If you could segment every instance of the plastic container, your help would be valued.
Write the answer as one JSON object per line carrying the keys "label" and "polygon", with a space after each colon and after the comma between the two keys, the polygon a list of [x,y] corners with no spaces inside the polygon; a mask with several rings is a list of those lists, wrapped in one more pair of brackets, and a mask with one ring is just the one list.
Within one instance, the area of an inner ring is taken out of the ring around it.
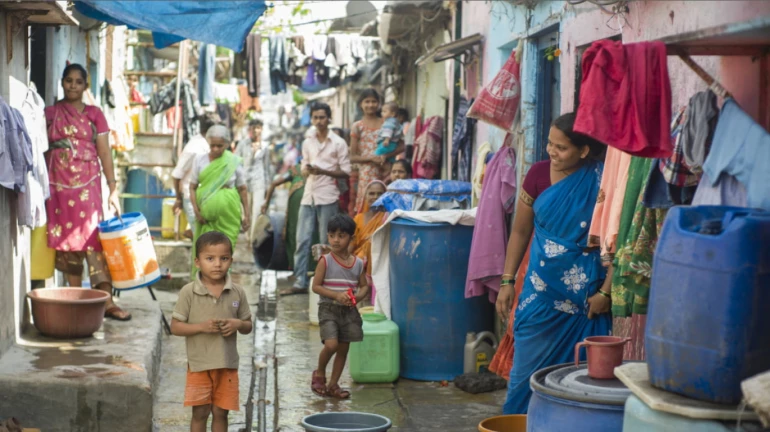
{"label": "plastic container", "polygon": [[31,302],[31,311],[35,327],[44,335],[57,338],[81,338],[90,336],[99,329],[103,322],[106,303],[110,297],[109,293],[98,290],[79,288],[48,288],[31,290],[27,295]]}
{"label": "plastic container", "polygon": [[47,238],[47,225],[35,229],[31,231],[30,244],[30,280],[44,280],[53,277],[55,268],[55,250],[48,247]]}
{"label": "plastic container", "polygon": [[99,223],[99,235],[115,289],[128,290],[148,286],[158,281],[161,275],[155,251],[149,231],[146,220],[141,213],[128,213],[121,216],[121,219],[115,218]]}
{"label": "plastic container", "polygon": [[[127,176],[125,193],[133,194],[152,195],[160,195],[175,196],[174,190],[164,188],[162,181],[156,176],[149,172],[142,169],[133,169],[128,171]],[[125,198],[123,201],[123,208],[126,213],[142,213],[147,220],[148,226],[153,227],[153,231],[156,235],[160,235],[159,229],[162,225],[163,198],[141,198]]]}
{"label": "plastic container", "polygon": [[519,415],[508,415],[493,417],[482,421],[478,426],[478,432],[525,432],[527,427],[527,416],[518,414]]}
{"label": "plastic container", "polygon": [[613,336],[592,336],[575,345],[575,366],[579,366],[580,350],[582,347],[586,347],[587,356],[588,374],[592,379],[615,379],[614,369],[623,363],[623,355],[624,345],[632,339]]}
{"label": "plastic container", "polygon": [[538,371],[530,378],[530,385],[533,393],[528,406],[527,425],[527,432],[550,432],[559,431],[582,432],[617,432],[622,430],[625,401],[631,393],[620,380],[596,380],[589,377],[585,363],[578,367],[570,364],[552,366]]}
{"label": "plastic container", "polygon": [[473,228],[468,226],[416,222],[404,219],[396,219],[391,222],[390,247],[390,286],[392,319],[399,326],[400,350],[401,354],[400,371],[402,377],[415,380],[431,381],[452,380],[464,372],[464,351],[467,332],[489,331],[493,329],[494,310],[486,295],[468,299],[464,297],[467,271]]}
{"label": "plastic container", "polygon": [[399,373],[399,332],[398,327],[393,321],[388,320],[384,314],[369,313],[362,315],[364,338],[362,342],[351,344],[349,355],[349,367],[351,376],[354,381],[361,383],[389,383],[398,379]]}
{"label": "plastic container", "polygon": [[464,373],[468,373],[479,372],[483,369],[487,369],[496,351],[498,344],[496,336],[490,332],[481,332],[478,335],[470,331],[466,336],[466,343],[464,349]]}
{"label": "plastic container", "polygon": [[653,386],[700,400],[726,404],[738,404],[742,397],[740,383],[744,379],[770,369],[770,254],[770,214],[763,211],[729,207],[701,206],[697,207],[675,207],[670,210],[661,232],[654,262],[645,341],[650,380]]}
{"label": "plastic container", "polygon": [[750,432],[763,430],[758,423],[742,421],[740,428],[736,422],[702,419],[695,419],[651,409],[648,405],[632,394],[626,401],[623,425],[623,432],[643,432],[654,431],[677,432]]}
{"label": "plastic container", "polygon": [[392,422],[387,418],[379,415],[373,414],[354,412],[335,413],[328,412],[308,416],[302,419],[301,424],[306,431],[313,432],[383,432],[389,430],[392,426]]}
{"label": "plastic container", "polygon": [[[162,238],[167,239],[173,239],[175,236],[175,230],[176,216],[174,213],[173,208],[175,204],[175,198],[168,198],[163,200],[162,215]],[[186,213],[182,210],[179,215],[179,228],[180,236],[187,229],[188,223]]]}

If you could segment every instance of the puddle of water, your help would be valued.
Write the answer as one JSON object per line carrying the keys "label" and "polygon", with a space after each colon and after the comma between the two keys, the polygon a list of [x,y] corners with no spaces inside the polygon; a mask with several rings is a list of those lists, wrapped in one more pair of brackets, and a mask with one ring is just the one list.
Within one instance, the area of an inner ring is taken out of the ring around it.
{"label": "puddle of water", "polygon": [[31,363],[35,368],[43,370],[50,369],[60,366],[84,366],[101,364],[108,365],[125,364],[121,356],[103,355],[97,350],[91,350],[87,351],[81,350],[43,349],[34,354],[38,357]]}

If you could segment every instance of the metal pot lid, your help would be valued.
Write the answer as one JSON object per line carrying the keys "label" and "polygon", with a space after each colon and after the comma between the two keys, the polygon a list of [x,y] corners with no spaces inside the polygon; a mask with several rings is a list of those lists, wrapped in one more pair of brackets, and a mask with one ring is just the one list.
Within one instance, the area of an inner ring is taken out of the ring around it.
{"label": "metal pot lid", "polygon": [[577,367],[572,364],[564,364],[553,366],[539,370],[530,378],[530,384],[533,391],[564,399],[582,402],[609,405],[623,405],[631,392],[619,379],[601,380],[593,379],[588,376],[586,363],[582,363]]}

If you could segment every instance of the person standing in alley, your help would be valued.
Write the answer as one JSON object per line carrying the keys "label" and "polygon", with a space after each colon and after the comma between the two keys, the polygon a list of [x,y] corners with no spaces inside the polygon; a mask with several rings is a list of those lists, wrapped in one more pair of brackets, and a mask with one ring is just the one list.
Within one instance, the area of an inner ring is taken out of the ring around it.
{"label": "person standing in alley", "polygon": [[176,194],[176,200],[174,206],[174,213],[178,215],[182,211],[184,211],[191,228],[183,234],[192,240],[195,232],[195,215],[190,198],[190,191],[189,187],[192,171],[194,159],[198,156],[209,153],[210,149],[209,144],[206,140],[205,136],[209,128],[220,121],[218,115],[214,114],[207,114],[200,121],[200,133],[191,138],[189,142],[185,145],[184,149],[172,173]]}
{"label": "person standing in alley", "polygon": [[311,108],[311,120],[316,132],[308,135],[302,145],[302,175],[307,178],[300,208],[294,263],[295,282],[291,288],[281,291],[280,295],[304,294],[308,292],[309,279],[308,277],[311,242],[315,230],[319,229],[319,237],[323,242],[327,237],[327,224],[339,211],[338,201],[341,195],[335,179],[348,177],[351,169],[348,148],[344,140],[329,130],[329,123],[331,119],[331,108],[326,103],[316,103]]}
{"label": "person standing in alley", "polygon": [[249,136],[240,141],[236,147],[235,154],[241,158],[246,176],[251,212],[250,228],[247,234],[249,243],[253,242],[256,226],[256,219],[261,213],[261,209],[265,201],[267,190],[271,183],[270,164],[270,147],[262,141],[263,124],[262,120],[254,119],[249,122]]}
{"label": "person standing in alley", "polygon": [[[208,130],[206,136],[210,149],[208,154],[200,155],[194,160],[190,183],[190,196],[197,226],[195,232],[194,248],[197,243],[197,237],[207,232],[218,231],[226,234],[234,247],[241,231],[248,232],[251,217],[245,177],[239,157],[226,150],[231,142],[229,129],[222,125],[215,125]],[[191,267],[191,280],[195,279],[195,267]],[[193,248],[193,257],[196,252]]]}
{"label": "person standing in alley", "polygon": [[49,168],[50,184],[50,197],[46,204],[48,223],[48,246],[56,251],[56,269],[64,273],[70,287],[81,287],[85,261],[88,265],[91,287],[109,293],[105,311],[105,317],[126,321],[131,319],[131,315],[117,306],[112,299],[112,280],[98,235],[98,225],[102,218],[102,171],[110,192],[108,199],[109,208],[116,214],[120,214],[120,204],[111,150],[108,141],[109,127],[103,113],[98,107],[87,105],[83,102],[83,95],[88,85],[88,74],[84,67],[78,64],[70,64],[64,70],[61,83],[66,98],[45,109],[50,149],[46,154],[46,161]]}
{"label": "person standing in alley", "polygon": [[[329,221],[327,228],[327,237],[331,251],[320,258],[313,281],[313,291],[320,296],[318,313],[321,339],[324,345],[319,357],[317,369],[312,373],[311,390],[319,396],[328,396],[339,399],[346,399],[350,397],[350,392],[340,388],[338,383],[345,365],[351,342],[359,342],[363,340],[362,318],[355,305],[367,297],[368,293],[364,261],[350,253],[350,245],[356,231],[356,224],[348,215],[338,214]],[[331,377],[327,387],[326,370],[332,356],[335,356]]]}
{"label": "person standing in alley", "polygon": [[358,104],[364,114],[363,119],[351,125],[350,144],[350,158],[351,162],[358,165],[358,180],[356,185],[351,185],[351,204],[355,203],[349,214],[354,215],[364,202],[366,188],[372,181],[377,180],[386,181],[390,173],[391,166],[388,159],[401,153],[404,149],[403,139],[393,152],[381,155],[376,155],[377,139],[384,121],[379,115],[381,98],[375,89],[368,89],[363,91],[359,97]]}
{"label": "person standing in alley", "polygon": [[209,416],[213,413],[212,432],[226,432],[228,425],[228,411],[239,411],[239,379],[238,375],[239,357],[237,349],[237,332],[246,335],[252,332],[251,312],[245,290],[233,283],[228,271],[232,263],[233,244],[225,234],[211,230],[197,238],[196,245],[195,265],[199,269],[194,280],[182,288],[172,316],[171,331],[173,335],[185,337],[188,362],[184,406],[192,408],[191,432],[205,432]]}

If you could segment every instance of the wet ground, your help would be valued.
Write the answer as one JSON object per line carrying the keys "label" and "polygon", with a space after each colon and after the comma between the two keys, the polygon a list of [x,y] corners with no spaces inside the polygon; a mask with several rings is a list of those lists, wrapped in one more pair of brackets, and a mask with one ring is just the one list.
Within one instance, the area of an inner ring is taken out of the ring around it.
{"label": "wet ground", "polygon": [[[445,432],[475,431],[480,420],[500,414],[505,395],[504,391],[475,395],[468,394],[454,387],[452,383],[445,387],[435,382],[420,382],[401,379],[393,384],[357,384],[353,382],[346,367],[340,385],[353,393],[349,400],[341,401],[318,397],[310,389],[311,371],[316,367],[318,356],[322,347],[318,327],[310,325],[308,319],[308,295],[285,297],[278,301],[276,338],[277,410],[277,431],[304,431],[298,424],[304,416],[321,412],[338,412],[353,411],[379,414],[390,418],[394,425],[393,431],[418,431],[441,430]],[[279,289],[289,284],[285,279],[278,279]]]}

